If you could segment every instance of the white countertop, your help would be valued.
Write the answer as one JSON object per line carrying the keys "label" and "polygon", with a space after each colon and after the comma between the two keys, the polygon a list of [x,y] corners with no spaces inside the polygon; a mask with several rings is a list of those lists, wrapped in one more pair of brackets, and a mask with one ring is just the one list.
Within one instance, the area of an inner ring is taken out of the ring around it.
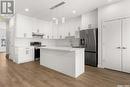
{"label": "white countertop", "polygon": [[34,46],[15,46],[15,48],[34,48]]}
{"label": "white countertop", "polygon": [[86,50],[83,48],[78,48],[66,47],[39,47],[40,49],[44,49],[57,50],[70,51],[82,50]]}

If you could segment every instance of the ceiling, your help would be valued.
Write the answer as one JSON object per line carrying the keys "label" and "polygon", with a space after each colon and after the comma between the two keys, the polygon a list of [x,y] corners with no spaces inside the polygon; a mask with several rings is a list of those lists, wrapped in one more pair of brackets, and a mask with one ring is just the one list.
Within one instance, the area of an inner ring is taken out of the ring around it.
{"label": "ceiling", "polygon": [[[107,1],[109,0],[15,0],[16,2],[16,13],[20,13],[28,16],[34,17],[45,20],[49,21],[53,19],[51,18],[56,18],[67,17],[65,18],[75,17],[80,15],[84,13],[97,8],[98,7],[108,4],[118,1],[121,1],[119,0],[113,0],[110,2]],[[48,9],[55,5],[61,2],[64,1],[67,3],[53,10]],[[26,10],[24,9],[29,8],[29,12],[24,11]],[[73,12],[71,11],[76,10],[76,14],[71,13]]]}

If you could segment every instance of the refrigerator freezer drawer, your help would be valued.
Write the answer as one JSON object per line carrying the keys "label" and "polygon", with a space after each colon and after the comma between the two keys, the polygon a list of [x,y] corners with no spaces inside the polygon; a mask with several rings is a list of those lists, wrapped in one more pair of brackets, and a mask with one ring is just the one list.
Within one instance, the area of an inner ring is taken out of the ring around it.
{"label": "refrigerator freezer drawer", "polygon": [[88,65],[92,66],[97,67],[98,62],[97,53],[87,52],[85,52],[85,64]]}

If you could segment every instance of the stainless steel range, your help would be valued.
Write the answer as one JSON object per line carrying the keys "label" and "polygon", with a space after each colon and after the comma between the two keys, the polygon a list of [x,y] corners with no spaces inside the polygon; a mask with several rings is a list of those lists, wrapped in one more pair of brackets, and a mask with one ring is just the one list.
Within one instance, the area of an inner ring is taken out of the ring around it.
{"label": "stainless steel range", "polygon": [[40,59],[40,49],[37,47],[41,47],[42,43],[41,45],[41,42],[30,42],[30,46],[34,46],[34,55],[35,61],[39,61]]}

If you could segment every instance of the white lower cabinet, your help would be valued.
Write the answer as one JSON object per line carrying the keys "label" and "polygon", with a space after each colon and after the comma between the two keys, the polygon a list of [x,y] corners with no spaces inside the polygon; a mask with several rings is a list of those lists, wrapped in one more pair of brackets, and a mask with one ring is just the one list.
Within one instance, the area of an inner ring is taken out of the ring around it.
{"label": "white lower cabinet", "polygon": [[129,40],[130,36],[130,18],[126,18],[128,19],[124,19],[109,21],[107,21],[103,23],[102,36],[102,46],[103,60],[102,58],[104,68],[105,68],[121,71],[125,72],[130,73],[130,38]]}
{"label": "white lower cabinet", "polygon": [[16,57],[15,62],[19,64],[22,63],[33,61],[34,61],[34,48],[32,47],[19,47],[15,48],[15,59]]}

